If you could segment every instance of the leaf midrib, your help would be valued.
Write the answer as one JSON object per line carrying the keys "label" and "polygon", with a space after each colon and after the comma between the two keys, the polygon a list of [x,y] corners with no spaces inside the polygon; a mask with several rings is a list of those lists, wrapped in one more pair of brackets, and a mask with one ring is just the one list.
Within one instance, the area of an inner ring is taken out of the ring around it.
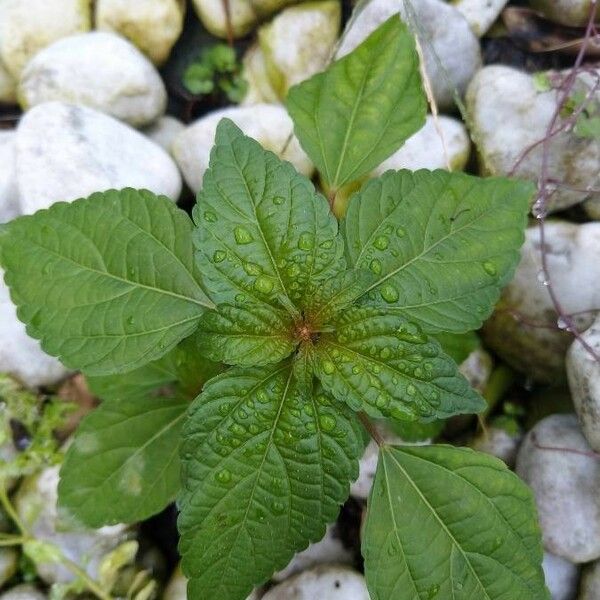
{"label": "leaf midrib", "polygon": [[[485,594],[486,600],[492,600],[467,556],[458,542],[452,533],[448,528],[435,509],[424,495],[405,469],[392,453],[391,448],[384,445],[382,448],[382,454],[386,452],[389,457],[398,467],[404,475],[406,479],[426,506],[431,512],[454,545],[458,549],[476,580],[480,588]],[[386,481],[389,488],[389,482],[386,469]],[[390,511],[393,512],[393,505],[390,503]],[[385,470],[385,457],[382,457]]]}

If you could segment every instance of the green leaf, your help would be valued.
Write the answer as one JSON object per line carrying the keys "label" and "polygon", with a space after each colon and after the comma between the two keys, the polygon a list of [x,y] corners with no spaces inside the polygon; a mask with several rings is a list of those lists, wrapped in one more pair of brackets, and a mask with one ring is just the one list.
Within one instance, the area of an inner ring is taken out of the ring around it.
{"label": "green leaf", "polygon": [[191,399],[196,397],[201,390],[204,383],[222,371],[222,365],[209,360],[198,352],[198,345],[199,335],[195,334],[187,338],[167,354],[159,359],[130,372],[105,376],[87,377],[88,384],[91,390],[95,395],[103,400],[117,400],[138,398],[142,399],[151,396],[182,395]]}
{"label": "green leaf", "polygon": [[470,354],[480,347],[480,341],[478,335],[473,331],[459,334],[444,332],[439,332],[433,336],[437,339],[445,353],[447,354],[459,365],[468,358]]}
{"label": "green leaf", "polygon": [[179,499],[180,509],[179,526],[183,571],[189,579],[188,597],[239,600],[247,596],[255,584],[262,583],[276,570],[284,567],[295,553],[323,536],[326,524],[336,518],[340,505],[348,496],[350,483],[358,474],[358,459],[364,448],[360,424],[351,412],[318,389],[312,394],[300,393],[293,378],[291,364],[248,369],[235,368],[212,380],[193,404],[183,434],[183,490]]}
{"label": "green leaf", "polygon": [[262,148],[257,142],[243,135],[237,126],[227,119],[223,119],[217,128],[216,141],[194,212],[194,219],[197,226],[195,238],[198,262],[212,299],[218,304],[249,302],[289,308],[291,304],[301,305],[308,289],[344,270],[343,242],[338,233],[338,226],[325,199],[317,193],[309,179],[297,173],[293,167]]}
{"label": "green leaf", "polygon": [[245,366],[259,366],[279,362],[288,356],[294,351],[296,344],[293,335],[295,325],[288,314],[280,310],[262,305],[242,305],[238,306],[223,304],[214,311],[206,312],[200,320],[199,331],[199,350],[210,358],[234,365]]}
{"label": "green leaf", "polygon": [[446,421],[442,420],[435,420],[426,422],[416,421],[387,421],[386,424],[389,427],[401,438],[403,442],[412,443],[433,439],[439,436],[444,429]]}
{"label": "green leaf", "polygon": [[498,459],[466,449],[447,446],[387,447],[381,449],[378,467],[368,506],[368,513],[362,545],[367,583],[372,600],[409,600],[434,598],[460,600],[549,600],[541,567],[542,553],[541,538],[532,494],[528,487]]}
{"label": "green leaf", "polygon": [[418,57],[413,36],[397,15],[393,15],[350,54],[334,63],[325,71],[290,89],[286,104],[295,125],[295,132],[301,144],[324,178],[328,186],[335,190],[366,175],[403,145],[405,141],[425,124],[426,101],[421,82]]}
{"label": "green leaf", "polygon": [[418,322],[429,332],[447,331],[461,333],[478,328],[490,314],[503,286],[511,279],[519,259],[519,250],[523,242],[529,204],[534,189],[531,183],[501,178],[482,179],[460,173],[421,170],[416,172],[402,171],[385,173],[381,178],[371,181],[352,198],[344,225],[348,258],[352,266],[370,269],[378,276],[368,295],[368,303],[394,307],[412,321]]}
{"label": "green leaf", "polygon": [[69,204],[59,203],[46,210],[15,220],[2,229],[0,236],[0,261],[6,271],[5,279],[18,310],[19,318],[26,323],[28,334],[41,340],[45,352],[61,359],[66,366],[94,375],[127,372],[159,358],[193,332],[204,309],[211,304],[200,287],[194,265],[191,235],[192,225],[187,215],[164,196],[156,196],[150,192],[127,189],[100,193]]}
{"label": "green leaf", "polygon": [[81,422],[61,468],[59,488],[59,506],[69,521],[79,522],[93,528],[120,522],[133,523],[147,518],[161,510],[174,499],[180,487],[180,468],[179,449],[181,430],[189,403],[187,399],[149,398],[142,400],[138,398],[104,402]]}
{"label": "green leaf", "polygon": [[300,344],[297,352],[294,357],[293,366],[293,373],[300,389],[311,391],[313,386],[314,372],[314,359],[315,355],[313,343],[309,342],[304,342]]}
{"label": "green leaf", "polygon": [[310,293],[305,308],[305,317],[315,329],[327,325],[339,312],[352,304],[362,296],[375,279],[374,275],[366,270],[347,270],[326,281]]}
{"label": "green leaf", "polygon": [[398,420],[439,419],[458,414],[479,412],[486,407],[485,402],[458,371],[455,362],[442,352],[439,343],[398,314],[390,314],[385,307],[355,307],[347,310],[337,319],[335,332],[322,335],[316,345],[316,372],[325,387],[339,400],[348,403],[354,410],[363,411],[374,417],[391,417]]}

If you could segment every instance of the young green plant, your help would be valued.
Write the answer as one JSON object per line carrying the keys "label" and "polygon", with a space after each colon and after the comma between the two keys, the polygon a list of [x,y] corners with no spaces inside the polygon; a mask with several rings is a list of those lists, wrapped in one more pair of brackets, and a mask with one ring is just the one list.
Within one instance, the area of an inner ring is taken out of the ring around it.
{"label": "young green plant", "polygon": [[[426,106],[413,37],[396,15],[380,26],[355,51],[291,90],[287,103],[299,141],[317,167],[327,192],[327,200],[307,178],[223,119],[191,220],[167,198],[136,190],[109,191],[70,204],[59,204],[4,226],[0,236],[0,257],[18,314],[48,353],[58,356],[68,367],[85,371],[103,404],[81,424],[61,472],[60,506],[88,526],[144,519],[178,498],[183,568],[191,600],[242,600],[298,551],[321,538],[349,494],[350,482],[357,477],[367,427],[381,443],[378,471],[363,532],[367,587],[373,600],[453,599],[540,600],[549,598],[541,570],[541,542],[531,492],[498,459],[450,446],[392,447],[379,440],[370,418],[417,424],[484,410],[485,403],[459,372],[435,336],[475,331],[489,315],[518,260],[532,189],[529,184],[495,177],[489,180],[445,171],[389,172],[362,185],[372,169],[394,152],[424,124]],[[338,200],[347,185],[357,189],[340,225],[331,210],[346,212]]]}

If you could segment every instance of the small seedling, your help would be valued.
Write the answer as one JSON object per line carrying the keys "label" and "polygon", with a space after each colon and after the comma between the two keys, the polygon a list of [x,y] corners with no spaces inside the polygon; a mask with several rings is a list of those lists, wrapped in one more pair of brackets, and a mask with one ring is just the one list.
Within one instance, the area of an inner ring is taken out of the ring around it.
{"label": "small seedling", "polygon": [[243,77],[241,64],[237,60],[235,50],[224,44],[216,44],[208,48],[205,48],[196,59],[186,69],[183,76],[183,82],[186,89],[192,94],[199,97],[224,95],[230,102],[239,103],[247,92],[247,83]]}
{"label": "small seedling", "polygon": [[[499,460],[467,449],[444,446],[391,446],[381,439],[371,419],[418,426],[460,414],[481,412],[487,404],[469,385],[439,342],[477,330],[488,316],[518,262],[533,189],[529,184],[500,178],[485,179],[442,171],[392,171],[361,185],[370,172],[424,125],[426,108],[414,38],[396,15],[371,34],[355,51],[290,91],[287,103],[301,145],[317,167],[327,198],[305,177],[225,120],[219,124],[209,166],[193,212],[193,222],[167,198],[136,190],[109,191],[20,218],[5,227],[0,236],[0,257],[20,318],[48,352],[86,375],[104,402],[81,424],[61,470],[60,508],[90,526],[139,521],[159,511],[177,496],[183,573],[189,578],[188,597],[193,600],[242,600],[310,542],[320,539],[348,496],[365,444],[365,430],[380,444],[379,463],[362,535],[366,578],[372,600],[449,599],[548,600],[541,567],[542,549],[531,491]],[[357,189],[347,207],[338,200],[348,185]]]}

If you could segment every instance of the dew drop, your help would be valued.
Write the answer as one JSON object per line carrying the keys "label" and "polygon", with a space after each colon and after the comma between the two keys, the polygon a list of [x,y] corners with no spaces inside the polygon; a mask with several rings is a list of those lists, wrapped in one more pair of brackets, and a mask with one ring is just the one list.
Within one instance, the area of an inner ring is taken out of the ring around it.
{"label": "dew drop", "polygon": [[333,240],[324,240],[320,245],[320,247],[324,249],[328,249],[332,248],[333,244]]}
{"label": "dew drop", "polygon": [[262,268],[257,264],[249,262],[245,262],[247,263],[244,263],[243,267],[246,273],[251,276],[257,276],[261,274],[262,272]]}
{"label": "dew drop", "polygon": [[129,316],[127,319],[127,324],[129,325],[133,325],[135,322],[135,320],[133,316]]}
{"label": "dew drop", "polygon": [[275,196],[272,201],[273,201],[274,204],[278,206],[282,205],[285,201],[285,198],[281,196]]}
{"label": "dew drop", "polygon": [[406,393],[411,396],[413,396],[416,394],[416,390],[417,391],[415,386],[411,384],[409,384],[406,389]]}
{"label": "dew drop", "polygon": [[309,232],[303,232],[299,237],[298,248],[305,251],[311,251],[314,247],[314,235]]}
{"label": "dew drop", "polygon": [[333,374],[335,370],[335,366],[333,362],[326,360],[321,362],[322,369],[325,374],[329,375]]}
{"label": "dew drop", "polygon": [[246,298],[246,296],[245,295],[240,293],[241,294],[236,294],[235,299],[235,300],[237,303],[241,303],[245,302]]}
{"label": "dew drop", "polygon": [[335,428],[337,423],[335,418],[330,415],[321,415],[319,418],[319,423],[322,430],[328,432],[333,431]]}
{"label": "dew drop", "polygon": [[274,285],[272,279],[268,277],[264,276],[258,276],[254,283],[254,288],[259,292],[265,294],[269,294],[273,289]]}
{"label": "dew drop", "polygon": [[485,261],[482,266],[484,270],[488,275],[493,276],[497,275],[497,268],[495,264],[491,261]]}
{"label": "dew drop", "polygon": [[392,353],[391,349],[389,347],[385,347],[380,351],[379,355],[381,359],[385,360],[389,358],[391,358],[390,357]]}
{"label": "dew drop", "polygon": [[301,271],[300,267],[296,264],[292,264],[287,270],[287,274],[290,278],[294,278],[298,277]]}
{"label": "dew drop", "polygon": [[380,293],[384,301],[391,303],[398,301],[399,297],[398,291],[395,287],[390,284],[386,284],[380,291]]}
{"label": "dew drop", "polygon": [[226,257],[226,252],[221,250],[218,250],[214,252],[213,257],[213,262],[215,263],[219,263],[223,261]]}
{"label": "dew drop", "polygon": [[216,222],[217,220],[217,216],[214,212],[210,211],[205,211],[203,216],[204,216],[205,221],[212,223]]}
{"label": "dew drop", "polygon": [[356,365],[352,367],[352,373],[356,375],[360,374],[362,372],[362,368],[360,366]]}
{"label": "dew drop", "polygon": [[216,474],[215,477],[218,482],[222,484],[226,484],[230,482],[231,480],[231,474],[229,470],[225,469],[223,469]]}
{"label": "dew drop", "polygon": [[384,251],[382,250],[388,249],[387,248],[389,244],[389,238],[386,236],[379,236],[375,239],[374,244],[374,246],[379,250]]}
{"label": "dew drop", "polygon": [[234,230],[234,237],[238,245],[244,245],[249,243],[253,241],[253,237],[251,233],[245,228],[240,226],[236,226]]}
{"label": "dew drop", "polygon": [[403,238],[406,234],[406,232],[404,228],[402,227],[398,227],[396,230],[396,234],[399,238]]}
{"label": "dew drop", "polygon": [[375,403],[378,408],[385,408],[389,403],[389,397],[383,394],[380,394],[377,398]]}
{"label": "dew drop", "polygon": [[381,262],[377,259],[373,259],[370,264],[370,268],[372,272],[376,274],[380,274],[382,269],[382,267]]}

